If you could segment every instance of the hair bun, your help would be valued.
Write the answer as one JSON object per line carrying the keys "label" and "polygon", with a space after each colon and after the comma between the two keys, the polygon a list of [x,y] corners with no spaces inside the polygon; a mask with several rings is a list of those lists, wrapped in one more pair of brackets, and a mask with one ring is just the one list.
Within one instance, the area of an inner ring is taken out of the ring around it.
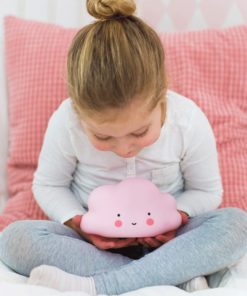
{"label": "hair bun", "polygon": [[134,0],[87,0],[87,9],[89,13],[89,14],[98,19],[105,20],[103,19],[108,19],[121,16],[126,17],[132,15],[133,15],[136,9],[136,5]]}

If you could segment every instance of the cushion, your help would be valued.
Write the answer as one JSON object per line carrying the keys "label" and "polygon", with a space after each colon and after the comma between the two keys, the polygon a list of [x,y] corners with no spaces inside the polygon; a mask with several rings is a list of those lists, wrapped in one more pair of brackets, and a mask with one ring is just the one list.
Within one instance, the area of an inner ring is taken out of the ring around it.
{"label": "cushion", "polygon": [[[0,217],[0,230],[11,222],[21,219],[47,219],[34,200],[31,189],[33,174],[37,166],[37,161],[48,119],[63,99],[67,98],[66,77],[66,57],[69,45],[77,30],[64,28],[60,26],[21,19],[14,17],[5,17],[6,62],[8,83],[10,124],[10,148],[8,162],[8,183],[10,198],[3,213]],[[167,67],[172,89],[192,99],[203,109],[212,125],[216,137],[224,189],[224,201],[222,206],[235,206],[247,209],[247,105],[247,70],[247,26],[240,26],[227,29],[176,33],[161,33],[161,39],[165,46],[166,50]]]}
{"label": "cushion", "polygon": [[60,26],[31,21],[27,21],[14,17],[9,16],[5,18],[5,34],[6,66],[8,86],[9,101],[10,141],[8,161],[8,186],[10,199],[8,201],[3,213],[0,217],[0,230],[13,221],[23,219],[45,219],[46,217],[40,209],[34,199],[31,189],[32,178],[37,165],[37,161],[49,117],[58,106],[62,100],[68,97],[66,83],[66,59],[68,48],[74,35],[77,30],[73,29],[67,29]]}
{"label": "cushion", "polygon": [[167,34],[162,34],[161,38],[166,47],[167,65],[170,77],[171,87],[178,92],[194,100],[206,114],[213,128],[216,139],[224,191],[222,207],[229,206],[235,206],[247,210],[247,82],[247,26],[243,25],[219,30],[206,30],[190,32]]}

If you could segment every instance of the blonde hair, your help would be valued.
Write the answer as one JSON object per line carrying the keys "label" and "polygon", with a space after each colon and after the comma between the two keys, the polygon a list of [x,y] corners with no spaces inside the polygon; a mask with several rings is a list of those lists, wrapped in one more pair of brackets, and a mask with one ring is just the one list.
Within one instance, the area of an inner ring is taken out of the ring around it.
{"label": "blonde hair", "polygon": [[69,94],[72,99],[75,109],[81,114],[85,114],[96,111],[99,112],[111,108],[122,108],[128,105],[136,96],[143,100],[149,99],[150,109],[154,108],[157,104],[167,87],[164,65],[164,51],[160,39],[155,31],[139,18],[133,15],[136,9],[135,1],[131,0],[87,0],[87,6],[88,12],[98,20],[82,28],[76,35],[69,50],[68,59],[68,86]]}

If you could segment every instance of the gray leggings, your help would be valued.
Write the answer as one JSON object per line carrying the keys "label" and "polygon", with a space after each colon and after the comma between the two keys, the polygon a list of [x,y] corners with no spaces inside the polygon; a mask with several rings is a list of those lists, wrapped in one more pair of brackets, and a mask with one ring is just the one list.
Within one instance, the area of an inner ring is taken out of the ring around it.
{"label": "gray leggings", "polygon": [[13,270],[23,275],[29,275],[31,270],[35,267],[43,264],[56,266],[70,273],[83,276],[93,276],[98,294],[119,294],[144,287],[158,285],[178,285],[200,275],[209,275],[223,269],[239,260],[247,251],[247,214],[242,210],[235,208],[225,208],[216,210],[190,219],[188,224],[179,229],[175,238],[157,249],[152,250],[141,247],[137,247],[130,249],[107,251],[100,250],[84,240],[70,228],[52,221],[21,221],[13,223],[4,230],[0,242],[0,259]]}

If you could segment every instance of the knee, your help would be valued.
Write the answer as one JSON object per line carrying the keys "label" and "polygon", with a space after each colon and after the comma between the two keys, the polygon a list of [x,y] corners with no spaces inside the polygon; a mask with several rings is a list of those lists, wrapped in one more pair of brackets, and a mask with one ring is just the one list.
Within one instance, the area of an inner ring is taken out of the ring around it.
{"label": "knee", "polygon": [[243,223],[247,225],[247,212],[239,208],[235,207],[229,207],[225,208],[222,208],[218,210],[223,218],[223,219],[231,221],[235,221]]}
{"label": "knee", "polygon": [[30,221],[18,221],[11,224],[4,229],[1,236],[0,243],[1,248],[0,249],[0,258],[7,264],[6,260],[7,261],[9,261],[9,259],[14,257],[21,252],[22,246],[26,240],[25,237],[29,234],[32,227],[32,222]]}
{"label": "knee", "polygon": [[25,220],[27,221],[18,221],[11,224],[3,230],[0,240],[0,259],[8,266],[12,269],[19,273],[24,275],[28,275],[29,270],[24,267],[28,266],[28,262],[32,259],[32,249],[35,244],[39,238],[39,231],[37,231],[39,228],[39,221],[31,221]]}
{"label": "knee", "polygon": [[20,240],[27,229],[30,222],[28,221],[18,221],[11,224],[4,229],[1,236],[1,255],[10,251],[14,248],[21,243],[22,240]]}
{"label": "knee", "polygon": [[3,245],[7,244],[10,245],[13,243],[21,243],[26,236],[34,232],[35,229],[37,229],[37,222],[40,222],[38,221],[25,220],[21,221],[18,221],[14,222],[5,228],[2,233],[1,240],[1,245],[5,246]]}
{"label": "knee", "polygon": [[226,231],[231,232],[247,241],[247,212],[239,208],[236,208],[230,207],[228,208],[223,208],[219,210],[219,216],[221,220],[221,222],[225,228]]}

